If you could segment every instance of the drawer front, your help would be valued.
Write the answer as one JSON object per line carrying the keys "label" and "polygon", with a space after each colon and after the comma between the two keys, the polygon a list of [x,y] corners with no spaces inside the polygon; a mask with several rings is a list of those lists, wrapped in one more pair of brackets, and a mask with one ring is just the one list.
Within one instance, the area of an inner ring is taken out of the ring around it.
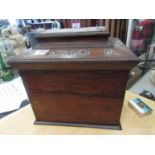
{"label": "drawer front", "polygon": [[34,94],[30,94],[30,99],[35,116],[37,121],[57,122],[74,123],[98,124],[101,125],[107,124],[108,125],[114,125],[119,124],[120,116],[123,102],[123,98],[112,98],[90,97],[77,95],[53,94],[46,94],[32,93]]}
{"label": "drawer front", "polygon": [[22,72],[21,75],[28,93],[28,95],[30,91],[32,93],[34,92],[60,94],[73,94],[78,95],[92,96],[92,95],[100,97],[100,96],[111,97],[120,97],[124,95],[125,90],[128,77],[128,71],[37,71],[25,71],[27,72]]}

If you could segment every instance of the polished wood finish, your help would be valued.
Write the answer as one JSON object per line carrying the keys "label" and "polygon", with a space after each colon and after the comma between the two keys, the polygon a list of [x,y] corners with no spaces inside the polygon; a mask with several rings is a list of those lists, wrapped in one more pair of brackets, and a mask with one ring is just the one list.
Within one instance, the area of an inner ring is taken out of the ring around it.
{"label": "polished wood finish", "polygon": [[[11,65],[19,70],[28,94],[36,118],[36,122],[51,123],[59,123],[70,125],[92,126],[101,127],[109,126],[111,128],[115,127],[120,130],[120,117],[128,75],[128,71],[137,63],[137,57],[128,49],[125,46],[119,39],[112,38],[108,38],[107,32],[103,27],[97,29],[92,28],[76,30],[63,30],[52,32],[48,34],[40,33],[42,34],[36,36],[40,43],[31,52],[17,56],[17,57],[9,61]],[[49,49],[49,51],[46,55],[36,56],[35,51],[40,48],[43,49]]]}
{"label": "polished wood finish", "polygon": [[32,93],[38,92],[45,93],[69,94],[76,95],[81,95],[90,97],[94,96],[99,97],[105,96],[103,97],[122,97],[124,94],[125,87],[128,76],[127,71],[86,71],[46,71],[25,71],[20,73],[24,80],[26,84],[27,89]]}
{"label": "polished wood finish", "polygon": [[[48,71],[32,72],[29,71],[25,72],[20,72],[26,87],[29,92],[29,96],[30,100],[33,104],[32,105],[37,121],[58,122],[82,123],[87,124],[114,125],[119,124],[119,120],[120,116],[126,83],[128,77],[126,72],[122,71],[116,71],[112,73],[111,72],[107,71],[71,71]],[[110,75],[114,73],[114,77]]]}
{"label": "polished wood finish", "polygon": [[[115,99],[114,97],[113,99],[105,98],[99,99],[86,97],[84,98],[72,96],[70,94],[69,98],[67,95],[54,95],[42,94],[44,95],[36,94],[31,94],[30,99],[32,100],[33,104],[33,109],[35,113],[36,119],[37,121],[56,122],[64,122],[71,123],[87,124],[100,125],[115,125],[119,126],[121,122],[119,122],[122,105],[123,99],[121,98]],[[44,101],[44,105],[37,106],[40,103]],[[45,98],[47,98],[46,102]],[[74,106],[73,102],[75,102]],[[48,102],[51,101],[51,103]],[[59,99],[61,98],[62,100]]]}
{"label": "polished wood finish", "polygon": [[56,125],[46,125],[48,124],[42,125],[34,125],[34,123],[35,117],[32,109],[30,105],[29,105],[24,108],[1,119],[0,120],[0,134],[3,135],[12,135],[10,134],[19,135],[154,135],[155,133],[155,112],[154,112],[150,115],[146,116],[142,118],[138,117],[134,111],[128,106],[128,101],[131,99],[139,97],[153,109],[155,109],[155,105],[154,101],[148,99],[131,92],[127,91],[126,92],[122,110],[121,119],[120,119],[122,127],[122,130],[117,130],[101,129],[97,128],[79,127],[71,127]]}

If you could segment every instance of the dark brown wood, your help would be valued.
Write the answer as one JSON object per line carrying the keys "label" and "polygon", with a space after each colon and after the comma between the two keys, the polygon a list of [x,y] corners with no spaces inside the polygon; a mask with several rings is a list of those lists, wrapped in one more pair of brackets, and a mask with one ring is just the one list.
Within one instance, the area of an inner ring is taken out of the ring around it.
{"label": "dark brown wood", "polygon": [[90,62],[85,62],[84,60],[80,62],[68,62],[68,63],[64,61],[62,62],[55,62],[55,63],[47,60],[47,62],[43,61],[32,60],[28,62],[22,61],[23,60],[19,61],[17,59],[17,62],[13,63],[11,60],[10,63],[14,68],[18,68],[20,70],[54,70],[73,70],[74,67],[74,70],[128,70],[136,65],[137,63],[132,61],[124,63],[122,62],[105,62],[101,61],[95,62],[96,61],[92,62],[91,63],[91,59]]}
{"label": "dark brown wood", "polygon": [[128,77],[127,72],[123,71],[86,71],[88,72],[82,71],[41,71],[37,72],[33,71],[29,71],[20,73],[25,83],[25,86],[29,92],[28,94],[31,102],[32,102],[32,107],[34,111],[37,121],[60,122],[76,123],[93,124],[98,124],[102,125],[106,124],[108,125],[119,124],[119,120],[121,111],[126,83]]}
{"label": "dark brown wood", "polygon": [[82,95],[74,95],[66,93],[67,94],[51,93],[33,93],[29,95],[32,103],[33,102],[32,106],[35,113],[36,119],[36,120],[41,121],[63,122],[74,123],[78,122],[79,123],[97,124],[106,125],[104,124],[110,125],[114,125],[119,124],[121,110],[123,101],[122,98],[107,98]]}
{"label": "dark brown wood", "polygon": [[49,121],[51,122],[39,121],[35,121],[34,124],[41,125],[49,125],[64,126],[72,126],[81,127],[94,128],[109,129],[118,130],[122,130],[121,124],[117,125],[106,125],[92,124],[77,123],[72,123],[58,122],[53,122]]}
{"label": "dark brown wood", "polygon": [[94,36],[83,36],[82,38],[79,36],[73,37],[75,38],[67,37],[60,37],[56,38],[46,37],[47,38],[42,37],[37,39],[38,40],[38,44],[42,46],[46,46],[45,45],[47,46],[50,42],[50,46],[56,47],[59,46],[59,47],[63,46],[67,47],[65,46],[75,46],[79,45],[80,47],[96,43],[96,42],[102,44],[108,39],[106,39],[108,35],[107,33],[107,36],[103,37],[104,36],[98,36],[97,38]]}
{"label": "dark brown wood", "polygon": [[[57,33],[49,34],[37,36],[37,39],[40,39],[39,45],[36,46],[31,52],[20,55],[10,60],[9,64],[18,69],[22,78],[28,94],[36,119],[36,123],[46,124],[69,125],[92,127],[103,127],[107,128],[120,129],[120,117],[128,75],[129,69],[136,65],[138,59],[136,57],[119,39],[108,38],[103,31],[99,32],[97,29],[95,34],[94,27],[92,33],[91,31],[88,37],[88,31],[83,33],[83,28],[78,37],[76,30],[72,30],[70,37],[65,31],[61,34],[62,30]],[[43,56],[36,56],[34,53],[39,49],[49,49],[49,52]]]}
{"label": "dark brown wood", "polygon": [[48,92],[46,93],[61,94],[70,94],[86,96],[92,96],[103,97],[101,96],[108,97],[123,97],[124,95],[124,91],[126,86],[126,82],[128,78],[128,72],[126,71],[75,71],[70,71],[25,71],[20,73],[27,86],[27,89],[32,93],[38,92],[43,93]]}

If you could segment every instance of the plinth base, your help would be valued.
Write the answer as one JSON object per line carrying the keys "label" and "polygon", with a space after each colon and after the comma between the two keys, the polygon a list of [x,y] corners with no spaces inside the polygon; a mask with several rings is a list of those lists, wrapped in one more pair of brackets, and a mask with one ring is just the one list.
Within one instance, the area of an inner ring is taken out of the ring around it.
{"label": "plinth base", "polygon": [[109,129],[118,130],[122,130],[122,128],[120,124],[116,125],[103,125],[89,124],[75,123],[71,123],[57,122],[53,122],[39,121],[35,121],[34,124],[41,125],[49,125],[64,126],[72,126],[81,127],[96,128]]}

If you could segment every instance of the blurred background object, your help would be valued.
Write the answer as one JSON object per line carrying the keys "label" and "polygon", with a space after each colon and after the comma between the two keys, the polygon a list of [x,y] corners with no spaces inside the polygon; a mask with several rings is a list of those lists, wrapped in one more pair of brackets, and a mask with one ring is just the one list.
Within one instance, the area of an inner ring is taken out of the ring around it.
{"label": "blurred background object", "polygon": [[20,29],[15,25],[11,25],[6,28],[2,30],[2,34],[5,39],[7,39],[10,44],[11,44],[12,48],[12,50],[11,48],[12,52],[16,54],[16,55],[26,50],[29,45],[29,42],[27,37],[21,34],[20,33]]}
{"label": "blurred background object", "polygon": [[133,52],[138,56],[139,56],[147,51],[148,46],[151,44],[154,30],[154,20],[152,19],[134,19],[133,22],[133,26],[131,42],[130,47]]}

